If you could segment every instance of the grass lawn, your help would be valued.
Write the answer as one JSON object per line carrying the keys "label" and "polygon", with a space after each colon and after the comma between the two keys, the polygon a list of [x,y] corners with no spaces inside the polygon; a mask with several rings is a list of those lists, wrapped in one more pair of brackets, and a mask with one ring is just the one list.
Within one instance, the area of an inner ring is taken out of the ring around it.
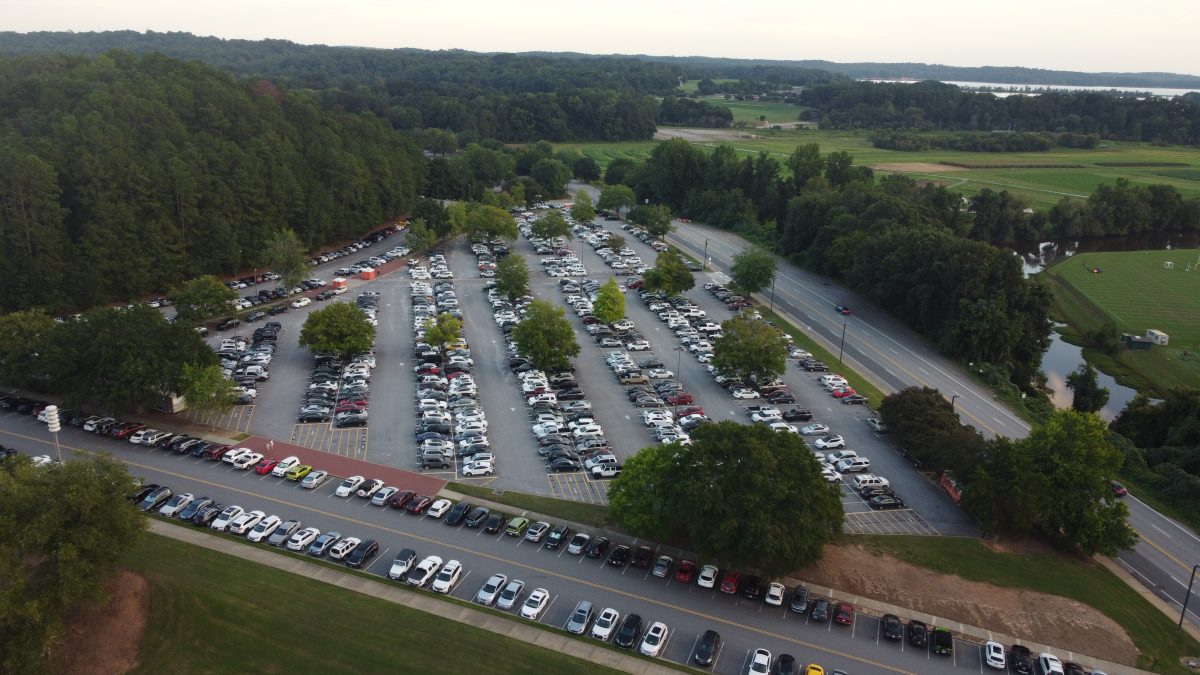
{"label": "grass lawn", "polygon": [[1179,657],[1200,655],[1200,645],[1186,633],[1177,630],[1175,622],[1144,600],[1122,580],[1101,566],[1057,555],[1026,555],[993,552],[977,540],[961,538],[901,536],[856,536],[854,541],[921,567],[1003,587],[1024,588],[1071,598],[1096,608],[1122,626],[1142,653],[1138,666],[1159,673],[1186,673],[1191,672],[1179,663]]}
{"label": "grass lawn", "polygon": [[449,489],[470,496],[512,506],[514,510],[527,510],[597,527],[610,527],[606,507],[572,500],[564,500],[551,497],[517,492],[497,492],[488,487],[461,483],[449,483]]}
{"label": "grass lawn", "polygon": [[[139,673],[182,672],[192,673],[415,672],[442,673],[484,672],[495,673],[594,673],[597,665],[466,625],[294,575],[164,537],[149,535],[127,557],[127,566],[148,579],[151,589],[150,614],[140,653]],[[602,667],[599,672],[618,672]]]}
{"label": "grass lawn", "polygon": [[[1200,250],[1191,250],[1088,253],[1069,258],[1049,268],[1044,274],[1054,292],[1057,316],[1069,324],[1063,331],[1064,338],[1081,344],[1083,334],[1101,327],[1110,317],[1120,331],[1140,335],[1150,328],[1162,330],[1171,337],[1168,347],[1155,347],[1147,352],[1122,350],[1111,356],[1087,349],[1088,360],[1123,383],[1140,389],[1161,391],[1176,386],[1200,387],[1200,297],[1200,269],[1195,268]],[[1175,270],[1163,269],[1163,261],[1175,262]],[[1186,271],[1189,263],[1194,266],[1191,272]],[[1100,273],[1090,272],[1098,267]]]}
{"label": "grass lawn", "polygon": [[[745,122],[755,125],[763,124],[767,126],[797,123],[801,108],[792,104],[769,101],[749,101],[727,100],[722,97],[710,97],[701,99],[711,105],[730,109],[733,115],[734,122]],[[759,118],[765,115],[767,119],[764,124]]]}

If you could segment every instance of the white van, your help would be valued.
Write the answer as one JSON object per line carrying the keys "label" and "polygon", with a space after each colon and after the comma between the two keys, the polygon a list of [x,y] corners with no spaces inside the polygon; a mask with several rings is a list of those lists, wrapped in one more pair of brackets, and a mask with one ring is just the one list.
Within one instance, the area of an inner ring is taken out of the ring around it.
{"label": "white van", "polygon": [[869,473],[865,473],[854,477],[850,483],[855,491],[860,492],[868,488],[886,488],[890,487],[889,481],[885,478]]}
{"label": "white van", "polygon": [[842,460],[834,467],[840,473],[860,473],[870,471],[870,460],[866,458],[856,457]]}

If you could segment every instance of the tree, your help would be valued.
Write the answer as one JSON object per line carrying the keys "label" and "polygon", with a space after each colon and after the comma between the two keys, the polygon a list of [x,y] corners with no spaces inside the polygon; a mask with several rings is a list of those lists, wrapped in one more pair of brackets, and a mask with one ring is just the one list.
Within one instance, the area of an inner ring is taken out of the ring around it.
{"label": "tree", "polygon": [[496,290],[503,295],[511,302],[515,302],[523,296],[529,294],[529,280],[530,274],[525,259],[519,255],[504,256],[497,264],[496,275]]}
{"label": "tree", "polygon": [[304,246],[291,228],[286,228],[278,231],[268,243],[266,249],[266,260],[275,273],[279,274],[284,288],[289,290],[298,287],[305,278],[309,270],[308,260]]}
{"label": "tree", "polygon": [[531,228],[533,236],[544,239],[551,239],[555,237],[563,237],[569,239],[573,236],[571,227],[566,220],[558,210],[550,210],[532,223]]}
{"label": "tree", "polygon": [[703,425],[692,432],[692,445],[684,447],[674,443],[644,448],[628,461],[609,489],[609,515],[618,523],[641,537],[665,538],[685,535],[690,549],[733,568],[754,568],[767,578],[785,575],[820,559],[824,545],[840,535],[843,519],[840,500],[820,475],[820,467],[803,441],[796,435],[777,432],[764,425],[747,426],[727,421]]}
{"label": "tree", "polygon": [[334,353],[344,360],[355,354],[368,351],[373,347],[375,336],[375,327],[371,325],[366,315],[355,305],[344,302],[338,302],[310,313],[303,326],[299,338],[299,344],[315,353]]}
{"label": "tree", "polygon": [[477,205],[467,212],[464,230],[473,241],[490,241],[499,238],[512,242],[519,236],[519,230],[515,220],[505,211],[495,206],[483,205]]}
{"label": "tree", "polygon": [[716,340],[713,346],[713,364],[722,375],[741,379],[749,378],[758,383],[770,382],[784,373],[789,346],[781,333],[760,320],[742,316],[737,316],[722,323],[722,336]]}
{"label": "tree", "polygon": [[578,355],[580,350],[572,324],[565,316],[565,310],[561,307],[546,301],[536,300],[531,303],[525,316],[512,332],[512,336],[521,354],[528,358],[534,367],[541,370],[554,370],[570,367],[569,359]]}
{"label": "tree", "polygon": [[461,320],[448,313],[440,313],[434,318],[426,319],[423,325],[424,333],[423,340],[429,344],[442,348],[446,344],[461,338],[463,325]]}
{"label": "tree", "polygon": [[183,283],[171,291],[168,296],[175,308],[176,320],[185,324],[194,325],[229,313],[233,302],[237,300],[237,294],[213,275],[204,275]]}
{"label": "tree", "polygon": [[572,170],[556,159],[543,159],[536,162],[530,170],[529,176],[542,187],[542,195],[546,198],[555,198],[565,193],[567,184],[572,179]]}
{"label": "tree", "polygon": [[40,355],[47,353],[57,323],[40,309],[14,312],[0,317],[0,382],[20,388],[42,389],[48,384],[45,380],[46,364]]}
{"label": "tree", "polygon": [[927,387],[909,387],[884,398],[880,405],[880,413],[899,445],[907,450],[911,459],[927,470],[938,472],[948,469],[961,479],[969,479],[985,451],[985,440],[975,429],[961,423],[950,402],[939,390]]}
{"label": "tree", "polygon": [[47,673],[64,636],[61,628],[63,619],[83,605],[104,599],[104,586],[126,554],[136,546],[147,520],[127,498],[136,486],[124,463],[103,452],[59,465],[36,467],[24,459],[6,461],[0,472],[0,579],[5,580],[0,587],[0,671],[14,673]]}
{"label": "tree", "polygon": [[627,184],[631,173],[637,168],[637,164],[631,159],[627,157],[618,157],[609,162],[605,170],[604,181],[607,185]]}
{"label": "tree", "polygon": [[777,264],[773,255],[761,247],[753,246],[748,246],[734,256],[731,268],[732,286],[740,293],[751,294],[762,290],[772,283],[777,270]]}
{"label": "tree", "polygon": [[408,247],[416,252],[421,252],[432,248],[438,242],[438,236],[426,225],[425,221],[419,218],[414,218],[408,225],[405,230],[405,241]]}
{"label": "tree", "polygon": [[570,211],[572,216],[577,222],[584,223],[592,221],[595,218],[596,214],[592,199],[588,191],[584,189],[581,189],[575,193],[573,204]]}
{"label": "tree", "polygon": [[1109,398],[1109,389],[1099,386],[1096,371],[1089,363],[1085,363],[1066,377],[1066,386],[1074,392],[1072,408],[1084,413],[1097,412],[1103,408]]}
{"label": "tree", "polygon": [[695,286],[694,277],[681,256],[673,248],[658,254],[655,267],[647,271],[643,276],[645,288],[652,291],[659,291],[671,296],[684,292]]}
{"label": "tree", "polygon": [[178,393],[183,396],[189,408],[206,416],[222,415],[232,409],[238,398],[233,382],[225,378],[220,366],[215,364],[209,365],[184,364],[182,385]]}
{"label": "tree", "polygon": [[632,188],[622,184],[616,184],[602,189],[598,205],[599,209],[613,212],[620,216],[622,210],[633,206],[636,202],[636,197]]}
{"label": "tree", "polygon": [[575,159],[571,165],[572,172],[577,179],[588,182],[598,181],[601,176],[600,168],[594,158],[584,155]]}
{"label": "tree", "polygon": [[664,205],[638,205],[629,211],[628,220],[638,225],[644,229],[652,236],[662,240],[671,230],[671,213],[668,207]]}
{"label": "tree", "polygon": [[1032,457],[1025,448],[1009,439],[1000,437],[988,442],[984,460],[966,481],[967,487],[962,493],[961,507],[977,518],[984,532],[1023,538],[1032,533],[1044,507],[1045,496],[1055,490],[1048,477],[1036,467]]}
{"label": "tree", "polygon": [[625,305],[625,296],[614,278],[610,278],[607,282],[598,289],[593,306],[592,314],[600,321],[607,324],[612,324],[624,318],[626,314]]}
{"label": "tree", "polygon": [[421,221],[435,236],[435,240],[447,237],[451,234],[451,224],[448,209],[442,206],[439,200],[425,197],[419,200],[413,208],[411,214],[412,221]]}
{"label": "tree", "polygon": [[448,226],[447,234],[442,236],[453,236],[467,231],[467,222],[468,212],[467,205],[462,202],[454,202],[446,207]]}
{"label": "tree", "polygon": [[621,235],[613,233],[608,236],[605,243],[608,248],[613,251],[618,251],[626,246],[626,239]]}

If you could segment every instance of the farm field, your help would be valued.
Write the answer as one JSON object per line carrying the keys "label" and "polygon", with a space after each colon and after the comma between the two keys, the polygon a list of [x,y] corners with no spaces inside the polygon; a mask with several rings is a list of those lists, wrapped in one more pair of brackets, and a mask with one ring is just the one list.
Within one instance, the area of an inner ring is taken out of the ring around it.
{"label": "farm field", "polygon": [[[1166,347],[1155,347],[1148,352],[1121,350],[1112,355],[1087,352],[1087,359],[1124,384],[1152,391],[1178,386],[1200,387],[1200,274],[1200,249],[1090,253],[1075,255],[1049,268],[1045,274],[1054,292],[1058,317],[1070,325],[1063,330],[1063,336],[1073,342],[1082,342],[1083,335],[1102,326],[1110,318],[1120,332],[1142,335],[1151,327],[1169,334],[1170,342]],[[1164,269],[1164,262],[1174,262],[1174,269]]]}
{"label": "farm field", "polygon": [[[785,103],[728,100],[718,97],[706,97],[701,99],[715,106],[724,107],[732,110],[734,122],[745,122],[753,124],[778,125],[789,125],[797,123],[801,107]],[[766,115],[766,123],[760,122],[759,117]]]}

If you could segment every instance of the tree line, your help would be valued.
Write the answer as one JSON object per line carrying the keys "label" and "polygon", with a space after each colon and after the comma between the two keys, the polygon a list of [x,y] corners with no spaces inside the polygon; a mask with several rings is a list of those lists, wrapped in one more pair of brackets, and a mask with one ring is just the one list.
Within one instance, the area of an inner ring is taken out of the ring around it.
{"label": "tree line", "polygon": [[321,111],[311,99],[264,83],[240,82],[207,66],[162,57],[115,52],[94,58],[59,56],[0,59],[0,265],[7,273],[0,309],[41,306],[55,310],[89,306],[160,290],[202,273],[228,274],[264,263],[264,244],[280,229],[291,227],[308,248],[357,237],[409,210],[425,186],[426,163],[417,144],[375,116]]}
{"label": "tree line", "polygon": [[666,96],[659,105],[658,123],[666,125],[697,127],[724,128],[731,125],[733,120],[732,111],[727,108],[713,105],[706,102],[671,96]]}
{"label": "tree line", "polygon": [[937,148],[971,152],[1045,152],[1057,147],[1084,149],[1094,149],[1100,141],[1098,134],[1087,134],[1063,132],[1054,134],[1044,133],[1009,133],[977,132],[952,135],[933,135],[891,130],[882,130],[871,134],[870,141],[875,148],[903,151],[921,151]]}
{"label": "tree line", "polygon": [[987,93],[970,93],[952,85],[929,81],[911,84],[836,81],[807,87],[799,97],[800,103],[810,109],[801,114],[827,128],[902,129],[920,131],[947,130],[984,131],[1007,129],[1022,132],[1066,132],[1098,135],[1106,139],[1159,142],[1183,145],[1200,144],[1200,106],[1182,99],[1138,98],[1091,92],[1058,92],[1029,96],[998,97]]}

